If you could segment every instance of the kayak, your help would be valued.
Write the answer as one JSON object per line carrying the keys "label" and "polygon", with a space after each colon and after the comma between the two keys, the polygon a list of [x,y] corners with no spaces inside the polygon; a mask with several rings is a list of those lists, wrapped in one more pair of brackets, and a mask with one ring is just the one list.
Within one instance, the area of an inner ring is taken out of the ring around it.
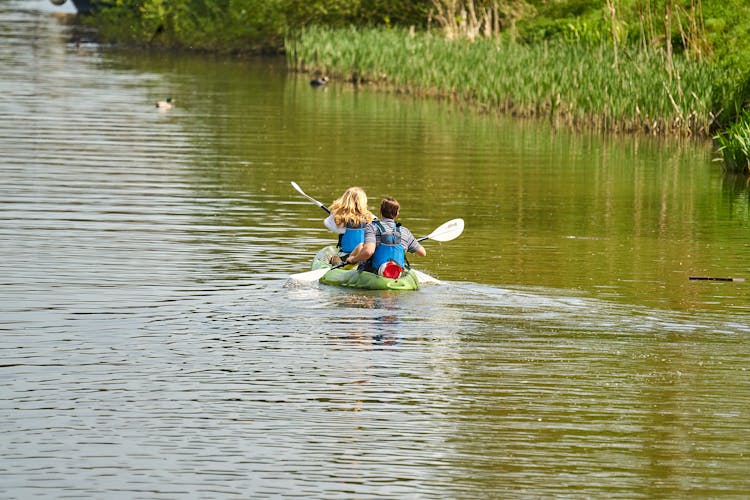
{"label": "kayak", "polygon": [[[416,273],[407,267],[398,279],[387,278],[374,273],[357,270],[355,264],[330,270],[320,278],[320,282],[329,285],[362,289],[377,290],[417,290],[419,286],[419,281]],[[329,260],[333,255],[338,255],[338,248],[334,246],[327,246],[320,250],[314,257],[311,269],[316,270],[332,267]]]}

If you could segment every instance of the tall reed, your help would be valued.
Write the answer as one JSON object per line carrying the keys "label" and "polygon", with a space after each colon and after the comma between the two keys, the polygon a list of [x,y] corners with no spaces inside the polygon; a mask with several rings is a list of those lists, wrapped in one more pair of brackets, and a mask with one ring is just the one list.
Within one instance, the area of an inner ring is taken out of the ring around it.
{"label": "tall reed", "polygon": [[708,136],[715,117],[711,112],[713,68],[699,61],[673,56],[670,66],[661,53],[620,46],[617,63],[611,47],[557,42],[526,45],[495,39],[449,40],[431,33],[416,33],[404,30],[366,29],[349,28],[337,30],[312,27],[302,32],[296,42],[287,41],[287,47],[295,46],[288,54],[290,65],[301,71],[320,71],[340,79],[358,82],[377,83],[390,90],[435,96],[469,102],[488,110],[498,110],[522,116],[548,116],[557,122],[576,127],[608,131],[643,131],[656,134],[671,133]]}
{"label": "tall reed", "polygon": [[750,111],[745,110],[735,123],[726,130],[716,135],[714,139],[719,146],[718,150],[722,155],[726,169],[733,172],[750,173]]}

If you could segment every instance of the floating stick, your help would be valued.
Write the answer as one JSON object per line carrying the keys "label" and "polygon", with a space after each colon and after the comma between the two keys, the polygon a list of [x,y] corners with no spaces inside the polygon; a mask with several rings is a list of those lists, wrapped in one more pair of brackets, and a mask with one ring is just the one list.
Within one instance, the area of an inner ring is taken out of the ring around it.
{"label": "floating stick", "polygon": [[688,280],[711,281],[715,281],[738,282],[743,282],[746,280],[743,278],[721,277],[712,277],[694,276],[690,276]]}

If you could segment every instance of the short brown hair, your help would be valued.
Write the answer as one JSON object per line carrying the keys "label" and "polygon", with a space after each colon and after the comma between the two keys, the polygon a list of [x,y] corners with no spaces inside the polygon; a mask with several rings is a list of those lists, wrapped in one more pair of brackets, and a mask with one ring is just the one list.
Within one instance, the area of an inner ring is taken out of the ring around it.
{"label": "short brown hair", "polygon": [[380,211],[381,215],[385,218],[395,219],[399,215],[400,206],[399,202],[395,199],[391,197],[386,197],[381,201]]}

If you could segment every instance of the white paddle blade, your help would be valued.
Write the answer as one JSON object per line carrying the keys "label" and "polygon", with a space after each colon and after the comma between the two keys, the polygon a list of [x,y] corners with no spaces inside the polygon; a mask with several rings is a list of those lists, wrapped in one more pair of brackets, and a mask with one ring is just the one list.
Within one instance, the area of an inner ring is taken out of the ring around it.
{"label": "white paddle blade", "polygon": [[291,184],[295,190],[296,190],[301,194],[306,197],[308,197],[307,196],[297,183],[295,181],[291,181]]}
{"label": "white paddle blade", "polygon": [[314,270],[296,274],[290,275],[289,280],[293,282],[300,283],[313,283],[319,281],[331,268],[322,268]]}
{"label": "white paddle blade", "polygon": [[417,278],[420,285],[439,285],[443,284],[443,282],[423,272],[416,270],[412,268],[410,272],[413,272]]}
{"label": "white paddle blade", "polygon": [[291,184],[293,188],[297,191],[303,196],[311,201],[327,212],[330,213],[329,209],[321,202],[313,198],[305,193],[296,182],[292,181],[291,180]]}
{"label": "white paddle blade", "polygon": [[458,218],[449,221],[441,225],[425,238],[440,242],[450,241],[456,238],[462,234],[464,227],[464,219]]}

